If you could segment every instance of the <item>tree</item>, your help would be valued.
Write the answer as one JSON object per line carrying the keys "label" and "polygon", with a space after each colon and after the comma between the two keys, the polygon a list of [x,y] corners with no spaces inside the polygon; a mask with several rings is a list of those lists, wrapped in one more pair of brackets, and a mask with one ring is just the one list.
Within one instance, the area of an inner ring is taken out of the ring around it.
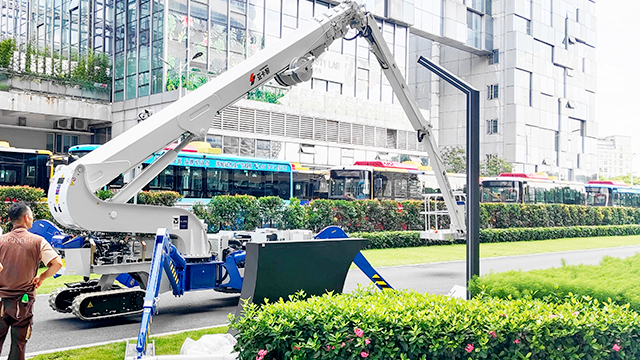
{"label": "tree", "polygon": [[490,158],[486,160],[481,161],[480,166],[480,176],[498,176],[502,173],[508,173],[512,172],[513,168],[511,163],[504,159],[496,156]]}
{"label": "tree", "polygon": [[[603,177],[601,176],[599,180],[607,181],[608,180],[615,180],[624,182],[627,184],[631,184],[631,174],[627,174],[625,175],[620,175],[613,177]],[[640,182],[640,178],[634,177],[634,184],[636,184]]]}
{"label": "tree", "polygon": [[450,146],[442,148],[441,153],[441,157],[443,161],[445,168],[446,172],[457,173],[466,173],[466,152],[463,148],[455,146]]}

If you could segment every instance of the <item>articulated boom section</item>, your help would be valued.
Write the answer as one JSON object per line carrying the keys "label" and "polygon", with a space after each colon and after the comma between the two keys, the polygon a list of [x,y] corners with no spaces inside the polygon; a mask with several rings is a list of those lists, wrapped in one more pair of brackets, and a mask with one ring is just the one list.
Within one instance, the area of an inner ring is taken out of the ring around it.
{"label": "articulated boom section", "polygon": [[249,91],[278,75],[278,81],[291,85],[309,78],[311,60],[320,55],[336,39],[343,37],[364,13],[361,7],[354,2],[348,1],[319,16],[286,38],[229,70],[192,93],[182,98],[55,174],[48,196],[49,207],[55,219],[67,227],[97,231],[109,231],[154,233],[160,227],[168,227],[170,234],[178,236],[176,245],[183,254],[197,256],[207,252],[205,228],[193,215],[184,210],[124,204],[169,164],[176,154],[169,152],[162,161],[165,166],[150,166],[140,175],[145,181],[133,181],[120,191],[127,196],[119,195],[111,200],[101,201],[92,194],[120,175],[140,164],[150,156],[184,134],[191,136],[204,136],[208,131],[211,121],[217,113],[242,97]]}

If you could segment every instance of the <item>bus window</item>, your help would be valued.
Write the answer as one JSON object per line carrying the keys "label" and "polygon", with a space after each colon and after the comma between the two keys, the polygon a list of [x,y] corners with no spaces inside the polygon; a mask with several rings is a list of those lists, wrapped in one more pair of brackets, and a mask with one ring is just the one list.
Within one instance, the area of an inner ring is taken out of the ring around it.
{"label": "bus window", "polygon": [[543,203],[545,202],[544,193],[545,192],[544,189],[536,187],[535,190],[535,195],[536,203]]}
{"label": "bus window", "polygon": [[394,179],[394,195],[395,199],[397,199],[402,200],[407,199],[408,186],[407,185],[407,179],[403,179],[402,178],[398,179]]}
{"label": "bus window", "polygon": [[207,192],[206,197],[209,198],[219,195],[224,195],[229,194],[229,176],[230,170],[224,169],[207,169],[207,184],[206,188]]}
{"label": "bus window", "polygon": [[174,166],[169,166],[163,170],[159,175],[150,182],[149,187],[152,190],[158,190],[175,191],[174,184]]}
{"label": "bus window", "polygon": [[265,172],[264,191],[264,196],[278,196],[284,199],[289,199],[291,196],[290,185],[289,187],[290,179],[290,173],[272,172]]}
{"label": "bus window", "polygon": [[17,182],[18,177],[17,175],[17,171],[13,169],[0,169],[0,185],[15,185]]}

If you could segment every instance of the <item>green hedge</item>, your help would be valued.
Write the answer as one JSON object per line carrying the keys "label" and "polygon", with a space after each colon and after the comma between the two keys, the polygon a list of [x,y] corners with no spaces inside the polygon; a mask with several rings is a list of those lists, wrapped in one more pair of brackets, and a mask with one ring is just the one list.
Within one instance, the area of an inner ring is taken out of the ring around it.
{"label": "green hedge", "polygon": [[237,336],[239,360],[303,359],[534,359],[640,359],[640,316],[626,307],[573,297],[560,304],[546,303],[540,300],[505,300],[490,298],[465,301],[444,296],[390,290],[372,293],[362,291],[339,295],[330,294],[305,300],[280,301],[260,307],[246,304],[241,318],[231,317],[231,327],[239,331]]}
{"label": "green hedge", "polygon": [[[303,228],[317,232],[330,225],[339,226],[348,232],[362,232],[420,230],[424,229],[424,216],[419,213],[424,210],[424,202],[412,200],[403,201],[379,200],[352,201],[323,199],[311,201],[308,205],[300,206],[297,199],[290,199],[291,206],[284,206],[282,201],[272,198],[255,198],[251,196],[223,196],[214,197],[209,204],[196,206],[195,213],[209,224],[211,232],[221,228],[232,229],[246,229],[245,224],[262,224],[282,228]],[[534,227],[563,227],[640,224],[640,209],[632,208],[622,208],[592,207],[569,205],[558,205],[504,204],[483,203],[480,207],[480,229]],[[269,199],[267,209],[250,209],[255,203],[256,207],[264,199]],[[447,225],[448,219],[440,219],[440,228]],[[438,208],[443,209],[443,203],[437,203]]]}
{"label": "green hedge", "polygon": [[[584,237],[620,236],[631,235],[640,235],[640,225],[617,225],[613,226],[580,226],[561,228],[525,228],[503,229],[482,229],[479,234],[481,243],[488,243],[545,240],[565,238]],[[387,231],[385,232],[355,232],[349,233],[349,237],[360,238],[365,238],[369,240],[368,249],[398,248],[457,243],[464,243],[464,240],[450,241],[428,241],[420,238],[420,231]]]}
{"label": "green hedge", "polygon": [[10,205],[15,202],[24,201],[32,208],[34,219],[50,219],[52,218],[47,205],[44,190],[38,188],[34,188],[26,186],[0,186],[0,225],[4,233],[12,230],[12,225],[9,220],[8,215],[8,210]]}
{"label": "green hedge", "polygon": [[563,266],[559,268],[536,270],[525,272],[517,271],[489,274],[473,279],[469,288],[474,296],[482,295],[503,298],[522,298],[531,297],[553,302],[561,302],[572,295],[581,296],[587,296],[602,301],[612,301],[618,304],[629,304],[631,309],[640,312],[640,288],[637,283],[640,278],[640,254],[625,259],[605,257],[598,266],[592,265]]}

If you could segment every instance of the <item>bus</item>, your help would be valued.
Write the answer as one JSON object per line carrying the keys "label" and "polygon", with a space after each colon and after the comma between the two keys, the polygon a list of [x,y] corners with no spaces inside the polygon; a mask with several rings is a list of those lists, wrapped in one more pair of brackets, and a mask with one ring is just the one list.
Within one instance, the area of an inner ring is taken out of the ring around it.
{"label": "bus", "polygon": [[53,174],[53,163],[51,159],[52,153],[47,150],[24,149],[11,147],[9,143],[5,141],[0,141],[0,186],[29,186],[43,189],[47,193],[50,180]]}
{"label": "bus", "polygon": [[357,200],[374,199],[403,200],[411,199],[422,200],[423,188],[419,177],[424,175],[424,171],[419,169],[416,165],[389,161],[358,161],[350,166],[339,166],[330,170],[329,199]]}
{"label": "bus", "polygon": [[[224,195],[250,195],[256,197],[277,196],[288,202],[292,193],[292,178],[291,163],[281,160],[243,157],[187,152],[180,152],[176,159],[146,186],[143,190],[165,190],[177,192],[184,197],[177,205],[182,206],[190,206],[197,202],[207,203],[213,196]],[[143,167],[148,166],[164,152],[159,152],[144,162]]]}
{"label": "bus", "polygon": [[[200,142],[192,142],[180,151],[176,159],[148,184],[142,189],[146,191],[162,190],[167,191],[175,191],[184,197],[176,205],[190,208],[195,202],[207,203],[213,196],[222,195],[249,195],[257,197],[277,196],[288,202],[293,192],[292,185],[292,164],[281,160],[221,155],[219,149],[212,149],[208,143]],[[69,161],[76,160],[93,150],[101,145],[79,145],[69,148]],[[142,164],[144,169],[169,150],[176,146],[173,144],[154,154]],[[107,187],[114,189],[121,187],[122,183],[122,176]]]}
{"label": "bus", "polygon": [[547,174],[503,173],[496,177],[488,177],[481,180],[481,202],[523,203],[524,204],[562,204],[583,205],[585,204],[587,192],[583,183],[551,179]]}
{"label": "bus", "polygon": [[605,180],[601,181],[593,180],[586,184],[587,197],[586,204],[589,206],[611,206],[634,207],[640,207],[640,188],[636,187],[630,186],[623,182],[615,180]]}
{"label": "bus", "polygon": [[315,199],[328,199],[329,177],[329,170],[311,170],[307,167],[303,167],[298,163],[291,163],[292,167],[293,197],[294,197],[300,200],[301,204],[306,204]]}

